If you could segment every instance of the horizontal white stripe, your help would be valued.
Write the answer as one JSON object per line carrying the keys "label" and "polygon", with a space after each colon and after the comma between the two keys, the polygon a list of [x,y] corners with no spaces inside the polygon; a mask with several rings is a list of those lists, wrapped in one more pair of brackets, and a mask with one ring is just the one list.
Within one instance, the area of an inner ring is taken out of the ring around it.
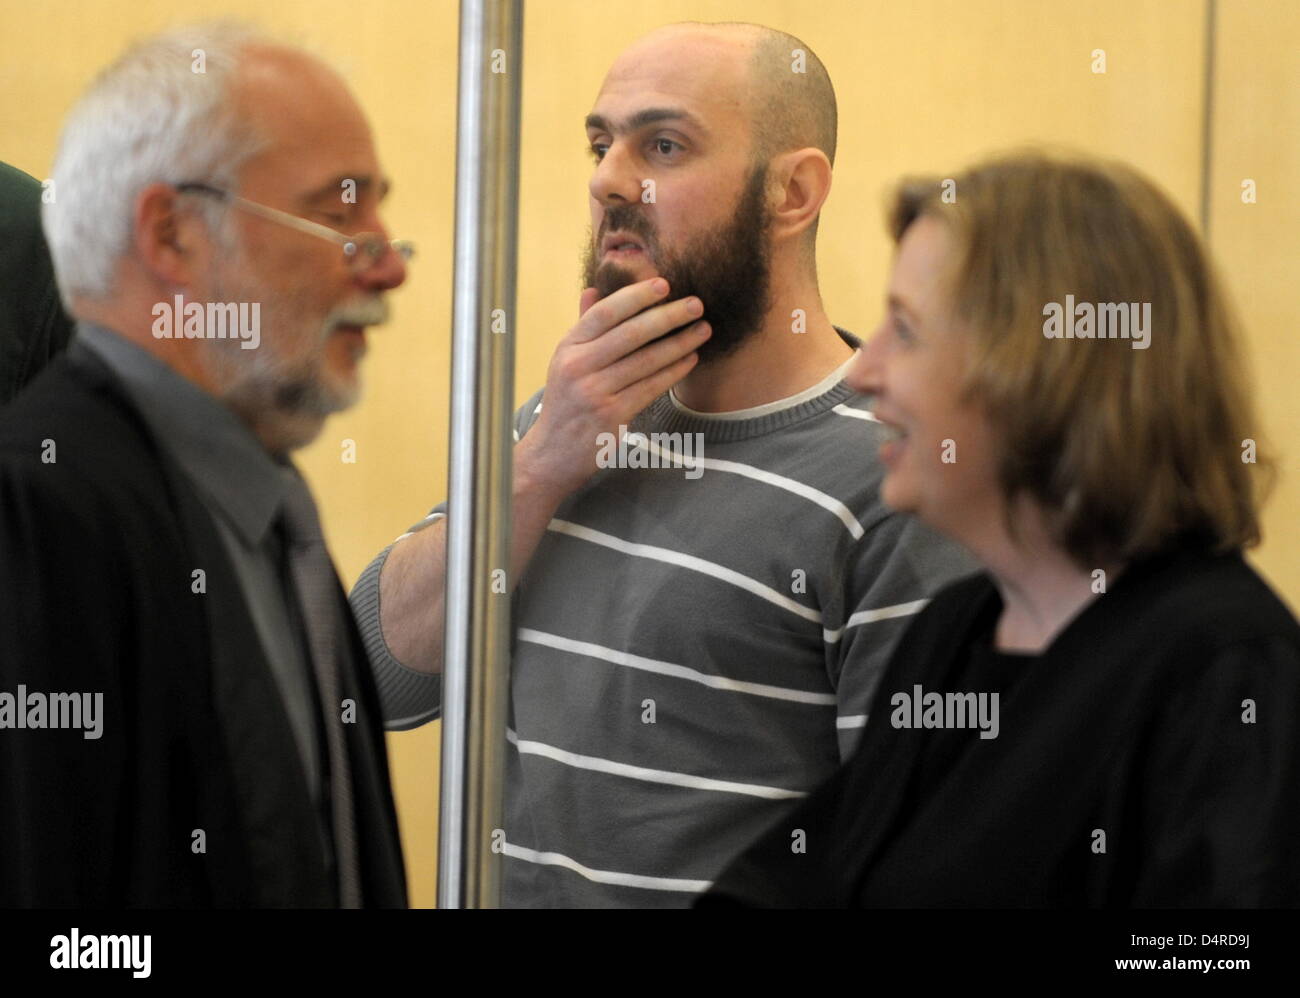
{"label": "horizontal white stripe", "polygon": [[576,768],[655,783],[696,789],[739,794],[773,800],[801,798],[807,796],[806,792],[787,790],[782,788],[713,779],[689,774],[630,765],[602,758],[576,754],[541,742],[519,739],[517,733],[508,728],[507,737],[521,753],[540,756]]}
{"label": "horizontal white stripe", "polygon": [[654,890],[694,893],[703,893],[712,885],[712,881],[656,877],[592,869],[564,855],[553,852],[540,852],[507,842],[502,845],[502,853],[512,858],[540,865],[560,866],[578,874],[588,880],[597,883]]}
{"label": "horizontal white stripe", "polygon": [[393,543],[406,539],[430,524],[446,517],[446,513],[439,512],[427,515],[415,530],[408,531],[399,536]]}
{"label": "horizontal white stripe", "polygon": [[882,620],[911,615],[920,611],[929,602],[927,598],[906,603],[870,610],[860,611],[851,615],[844,627],[833,631],[828,629],[824,630],[824,638],[827,643],[834,643],[839,641],[845,631],[853,627]]}
{"label": "horizontal white stripe", "polygon": [[848,729],[864,727],[866,723],[868,715],[850,715],[838,716],[836,720],[836,725],[837,729]]}
{"label": "horizontal white stripe", "polygon": [[794,479],[739,462],[701,457],[693,455],[688,459],[683,455],[665,452],[642,434],[628,434],[628,442],[666,459],[659,462],[661,467],[668,464],[692,469],[702,467],[706,470],[714,470],[743,476],[784,490],[808,500],[828,510],[842,522],[856,540],[864,536],[864,530],[847,506],[834,497]]}
{"label": "horizontal white stripe", "polygon": [[754,594],[807,620],[820,624],[822,619],[818,612],[800,604],[774,589],[731,569],[697,557],[661,547],[627,541],[590,528],[559,519],[551,519],[548,530],[565,534],[635,556],[648,558],[690,569],[720,579]]}
{"label": "horizontal white stripe", "polygon": [[843,404],[839,404],[832,409],[833,412],[845,416],[876,422],[881,422],[871,411],[857,409]]}
{"label": "horizontal white stripe", "polygon": [[838,702],[834,694],[805,691],[731,679],[698,671],[678,664],[652,659],[591,643],[567,638],[529,628],[519,628],[519,640],[554,648],[566,652],[600,659],[617,665],[695,682],[712,688],[801,703],[820,705],[833,705]]}

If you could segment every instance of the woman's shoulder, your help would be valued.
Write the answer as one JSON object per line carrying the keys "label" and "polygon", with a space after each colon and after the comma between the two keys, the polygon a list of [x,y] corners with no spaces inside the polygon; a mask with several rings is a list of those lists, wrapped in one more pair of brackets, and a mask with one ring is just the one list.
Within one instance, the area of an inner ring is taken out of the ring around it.
{"label": "woman's shoulder", "polygon": [[1277,639],[1290,640],[1300,647],[1300,623],[1268,583],[1237,550],[1217,554],[1203,549],[1190,548],[1170,551],[1131,567],[1131,578],[1121,578],[1115,593],[1124,595],[1125,608],[1144,627],[1160,629],[1188,640],[1220,645],[1244,641]]}
{"label": "woman's shoulder", "polygon": [[1125,688],[1140,698],[1154,693],[1157,700],[1172,688],[1189,689],[1203,682],[1214,684],[1227,672],[1243,680],[1251,676],[1265,686],[1293,688],[1300,679],[1300,624],[1268,584],[1237,551],[1216,554],[1202,548],[1182,548],[1132,563],[1056,643],[1052,653],[1059,662],[1086,662],[1091,672],[1116,688]]}
{"label": "woman's shoulder", "polygon": [[934,593],[921,613],[932,618],[945,618],[964,615],[972,609],[986,605],[990,599],[998,599],[996,587],[991,576],[985,571],[981,570],[962,576],[943,586]]}
{"label": "woman's shoulder", "polygon": [[[1221,653],[1264,646],[1300,658],[1300,624],[1284,602],[1238,550],[1217,554],[1194,544],[1182,544],[1134,562],[1097,596],[1096,602],[1063,635],[1052,651],[1070,658],[1076,654],[1111,659],[1154,658],[1178,660],[1210,659]],[[914,619],[899,646],[911,657],[927,658],[992,627],[1002,600],[989,573],[979,572],[957,580],[942,588]]]}

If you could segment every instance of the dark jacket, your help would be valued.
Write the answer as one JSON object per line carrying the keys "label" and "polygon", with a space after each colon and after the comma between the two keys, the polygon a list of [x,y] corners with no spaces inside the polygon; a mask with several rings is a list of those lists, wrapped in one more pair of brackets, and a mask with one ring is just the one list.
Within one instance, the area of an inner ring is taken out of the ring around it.
{"label": "dark jacket", "polygon": [[[77,730],[0,730],[0,906],[327,906],[334,903],[308,790],[285,710],[216,526],[188,481],[158,445],[114,376],[91,352],[73,345],[0,415],[0,692],[102,692],[103,736],[88,740]],[[348,623],[355,671],[341,680],[341,694],[358,703],[358,722],[347,726],[364,898],[368,906],[406,906],[405,880],[377,696],[341,586],[337,595]],[[193,571],[206,571],[206,593],[194,593]]]}
{"label": "dark jacket", "polygon": [[34,178],[6,164],[0,162],[0,407],[6,403],[69,343],[74,328],[61,306],[49,253],[40,222],[41,185]]}
{"label": "dark jacket", "polygon": [[[991,639],[1003,603],[990,577],[982,573],[941,591],[907,629],[884,676],[860,748],[836,776],[730,865],[701,905],[922,907],[1300,907],[1300,624],[1237,552],[1215,556],[1194,545],[1181,545],[1128,567],[1105,593],[1093,600],[1037,655],[997,652]],[[996,737],[986,738],[970,727],[931,728],[908,707],[927,694],[999,694],[1000,725]]]}

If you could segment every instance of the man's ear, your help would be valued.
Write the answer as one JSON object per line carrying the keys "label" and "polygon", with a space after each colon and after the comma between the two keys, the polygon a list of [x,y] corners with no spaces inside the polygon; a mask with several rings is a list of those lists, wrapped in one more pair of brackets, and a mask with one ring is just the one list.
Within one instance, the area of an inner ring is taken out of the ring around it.
{"label": "man's ear", "polygon": [[200,217],[183,203],[183,199],[173,186],[155,182],[143,189],[136,199],[133,221],[134,248],[143,266],[159,283],[178,286],[189,286],[195,274],[205,267],[210,247],[206,230]]}
{"label": "man's ear", "polygon": [[824,152],[817,148],[809,147],[775,157],[772,171],[778,183],[777,199],[771,213],[773,239],[798,237],[813,224],[830,192],[832,177],[831,165]]}

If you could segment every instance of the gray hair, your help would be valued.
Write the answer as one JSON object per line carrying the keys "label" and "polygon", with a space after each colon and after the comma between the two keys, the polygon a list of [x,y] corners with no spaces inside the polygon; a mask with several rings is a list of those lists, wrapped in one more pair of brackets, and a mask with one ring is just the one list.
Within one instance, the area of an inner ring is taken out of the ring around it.
{"label": "gray hair", "polygon": [[[115,264],[129,249],[132,240],[134,201],[149,183],[205,182],[220,187],[232,187],[243,164],[263,146],[263,139],[229,112],[231,81],[242,48],[263,38],[254,28],[231,21],[177,28],[137,43],[98,76],[71,111],[65,123],[53,171],[53,198],[42,205],[42,218],[61,296],[71,312],[74,296],[99,301],[111,295]],[[215,234],[221,236],[222,205],[205,200],[200,208]]]}

